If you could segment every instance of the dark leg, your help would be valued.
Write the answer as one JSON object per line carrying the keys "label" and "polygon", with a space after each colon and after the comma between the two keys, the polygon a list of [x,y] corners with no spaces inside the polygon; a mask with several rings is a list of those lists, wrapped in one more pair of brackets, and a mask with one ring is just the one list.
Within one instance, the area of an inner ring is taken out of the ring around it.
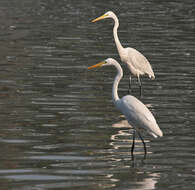
{"label": "dark leg", "polygon": [[131,73],[129,76],[129,87],[128,92],[130,95],[131,91]]}
{"label": "dark leg", "polygon": [[142,87],[141,80],[138,74],[138,81],[140,89],[140,97],[142,97]]}
{"label": "dark leg", "polygon": [[137,132],[144,146],[144,152],[145,150],[144,159],[146,159],[147,149],[146,150],[146,145],[144,141],[144,140],[139,132],[138,130]]}
{"label": "dark leg", "polygon": [[135,145],[135,129],[133,132],[133,140],[132,144],[131,151],[132,160],[134,160],[134,156],[133,153]]}

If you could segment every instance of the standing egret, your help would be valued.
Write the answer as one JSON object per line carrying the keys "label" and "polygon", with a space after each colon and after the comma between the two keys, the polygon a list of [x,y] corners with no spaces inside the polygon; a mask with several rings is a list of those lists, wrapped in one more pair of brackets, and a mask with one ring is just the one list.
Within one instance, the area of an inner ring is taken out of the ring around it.
{"label": "standing egret", "polygon": [[112,65],[116,67],[117,71],[117,74],[113,83],[112,92],[112,99],[117,109],[121,111],[125,116],[131,126],[133,126],[134,130],[133,137],[133,141],[131,151],[132,158],[133,158],[133,154],[135,137],[135,132],[137,132],[144,146],[145,155],[145,157],[147,152],[146,150],[146,146],[144,141],[140,134],[139,129],[143,128],[150,134],[154,137],[157,138],[158,136],[162,137],[164,135],[163,134],[158,125],[153,115],[145,105],[139,100],[135,97],[130,95],[125,96],[120,99],[118,95],[118,86],[120,81],[123,76],[123,71],[120,65],[115,59],[109,58],[104,61],[90,67],[87,68],[90,69],[98,67],[99,67]]}
{"label": "standing egret", "polygon": [[130,47],[124,48],[121,44],[119,40],[117,30],[119,26],[119,21],[117,17],[112,11],[108,11],[103,15],[91,21],[94,22],[107,18],[111,18],[115,21],[114,22],[113,34],[116,46],[122,62],[126,64],[130,71],[129,84],[129,90],[131,87],[131,73],[136,76],[137,76],[140,88],[140,98],[142,95],[142,86],[141,82],[140,75],[148,75],[150,79],[155,79],[155,76],[151,66],[149,62],[146,58],[145,56],[135,49]]}

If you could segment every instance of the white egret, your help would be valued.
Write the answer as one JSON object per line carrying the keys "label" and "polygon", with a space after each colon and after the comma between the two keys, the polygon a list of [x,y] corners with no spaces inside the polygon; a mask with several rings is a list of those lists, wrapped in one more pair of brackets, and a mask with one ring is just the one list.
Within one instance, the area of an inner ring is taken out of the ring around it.
{"label": "white egret", "polygon": [[112,11],[108,11],[103,15],[91,21],[94,22],[104,19],[109,18],[110,18],[114,20],[114,23],[113,34],[116,46],[122,62],[125,63],[130,71],[129,84],[129,90],[131,87],[131,73],[136,76],[137,76],[140,88],[140,96],[142,96],[142,86],[141,82],[140,75],[148,75],[150,79],[155,79],[155,76],[151,66],[149,62],[146,58],[145,56],[135,49],[130,47],[124,48],[121,44],[119,40],[117,30],[119,26],[119,21],[117,17]]}
{"label": "white egret", "polygon": [[121,111],[125,116],[125,117],[130,125],[133,126],[134,130],[133,137],[133,141],[131,151],[132,157],[133,159],[133,155],[135,136],[135,131],[137,132],[144,146],[145,154],[146,157],[146,148],[145,143],[143,139],[140,134],[139,129],[144,129],[150,134],[154,137],[157,138],[158,136],[162,137],[164,135],[163,134],[158,125],[153,115],[145,105],[139,100],[135,97],[130,95],[125,96],[120,99],[118,95],[118,86],[120,81],[123,76],[123,71],[120,65],[115,59],[109,58],[104,61],[90,67],[87,68],[90,69],[98,67],[99,67],[112,65],[116,67],[117,71],[117,74],[113,83],[112,92],[112,99],[117,109]]}

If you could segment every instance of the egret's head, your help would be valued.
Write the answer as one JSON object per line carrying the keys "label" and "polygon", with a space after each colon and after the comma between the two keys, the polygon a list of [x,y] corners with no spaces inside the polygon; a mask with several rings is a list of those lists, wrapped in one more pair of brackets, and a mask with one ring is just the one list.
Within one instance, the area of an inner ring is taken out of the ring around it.
{"label": "egret's head", "polygon": [[115,14],[111,11],[106,12],[104,15],[103,15],[91,21],[94,22],[107,18],[114,18],[115,16]]}
{"label": "egret's head", "polygon": [[99,63],[92,66],[88,67],[88,69],[98,68],[99,67],[112,65],[112,64],[115,60],[111,58],[109,58]]}

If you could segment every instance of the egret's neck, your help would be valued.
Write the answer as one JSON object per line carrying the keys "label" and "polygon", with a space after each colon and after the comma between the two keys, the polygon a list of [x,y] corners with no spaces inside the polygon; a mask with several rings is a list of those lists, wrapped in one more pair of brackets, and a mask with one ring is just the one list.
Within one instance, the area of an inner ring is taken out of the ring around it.
{"label": "egret's neck", "polygon": [[113,33],[115,42],[119,53],[120,56],[121,54],[123,49],[124,49],[119,40],[117,31],[119,26],[119,22],[117,17],[115,16],[113,17],[115,24],[114,23]]}
{"label": "egret's neck", "polygon": [[117,69],[117,74],[114,81],[112,89],[112,98],[114,103],[118,102],[116,101],[119,100],[118,91],[118,86],[121,79],[123,75],[123,71],[120,65],[118,64],[120,63],[115,62],[114,65]]}

